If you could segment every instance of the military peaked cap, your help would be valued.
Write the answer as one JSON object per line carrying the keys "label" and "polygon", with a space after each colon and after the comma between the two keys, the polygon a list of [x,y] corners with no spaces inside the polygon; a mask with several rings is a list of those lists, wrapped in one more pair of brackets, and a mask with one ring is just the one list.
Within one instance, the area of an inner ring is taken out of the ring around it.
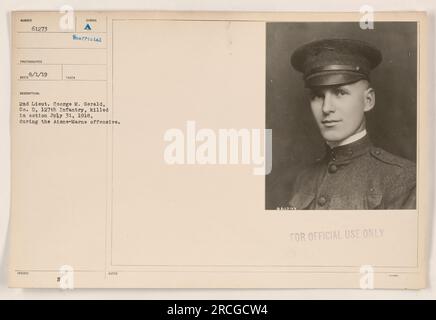
{"label": "military peaked cap", "polygon": [[363,41],[348,39],[325,39],[308,43],[296,49],[291,57],[291,65],[298,71],[302,72],[306,87],[337,85],[342,85],[352,83],[362,79],[369,79],[369,73],[373,69],[382,61],[382,55],[379,49]]}

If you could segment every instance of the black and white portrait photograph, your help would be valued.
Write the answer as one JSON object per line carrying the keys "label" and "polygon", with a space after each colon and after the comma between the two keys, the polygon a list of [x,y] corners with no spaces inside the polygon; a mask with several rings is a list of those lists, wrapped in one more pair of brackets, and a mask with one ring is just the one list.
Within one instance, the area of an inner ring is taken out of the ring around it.
{"label": "black and white portrait photograph", "polygon": [[416,22],[376,22],[372,28],[363,28],[356,22],[279,22],[266,24],[266,128],[272,129],[272,172],[266,176],[266,209],[303,210],[339,210],[416,209],[417,105],[417,79],[418,53],[417,36],[418,28]]}

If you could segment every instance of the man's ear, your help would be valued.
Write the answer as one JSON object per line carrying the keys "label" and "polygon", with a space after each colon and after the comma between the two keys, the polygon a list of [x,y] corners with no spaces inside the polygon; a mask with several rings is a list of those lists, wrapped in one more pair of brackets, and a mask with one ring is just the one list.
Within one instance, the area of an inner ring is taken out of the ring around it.
{"label": "man's ear", "polygon": [[369,87],[369,88],[365,90],[364,95],[364,104],[365,102],[364,112],[370,111],[370,110],[374,108],[375,104],[375,91],[373,88]]}

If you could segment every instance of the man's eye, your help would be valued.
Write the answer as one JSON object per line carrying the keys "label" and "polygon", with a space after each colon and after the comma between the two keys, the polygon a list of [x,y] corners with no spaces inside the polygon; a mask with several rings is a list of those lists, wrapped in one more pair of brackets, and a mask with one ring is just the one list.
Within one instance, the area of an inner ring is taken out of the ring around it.
{"label": "man's eye", "polygon": [[335,95],[338,96],[342,96],[347,94],[347,92],[345,90],[341,89],[336,89],[335,91]]}
{"label": "man's eye", "polygon": [[312,100],[319,99],[323,98],[323,94],[319,93],[313,93],[312,92],[311,97]]}

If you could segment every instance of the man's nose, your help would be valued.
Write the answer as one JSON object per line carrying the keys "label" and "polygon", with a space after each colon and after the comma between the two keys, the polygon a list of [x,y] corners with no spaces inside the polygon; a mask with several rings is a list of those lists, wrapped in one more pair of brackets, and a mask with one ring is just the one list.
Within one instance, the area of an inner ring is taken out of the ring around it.
{"label": "man's nose", "polygon": [[334,103],[332,99],[332,95],[330,92],[326,92],[324,96],[322,108],[323,113],[330,113],[335,111]]}

